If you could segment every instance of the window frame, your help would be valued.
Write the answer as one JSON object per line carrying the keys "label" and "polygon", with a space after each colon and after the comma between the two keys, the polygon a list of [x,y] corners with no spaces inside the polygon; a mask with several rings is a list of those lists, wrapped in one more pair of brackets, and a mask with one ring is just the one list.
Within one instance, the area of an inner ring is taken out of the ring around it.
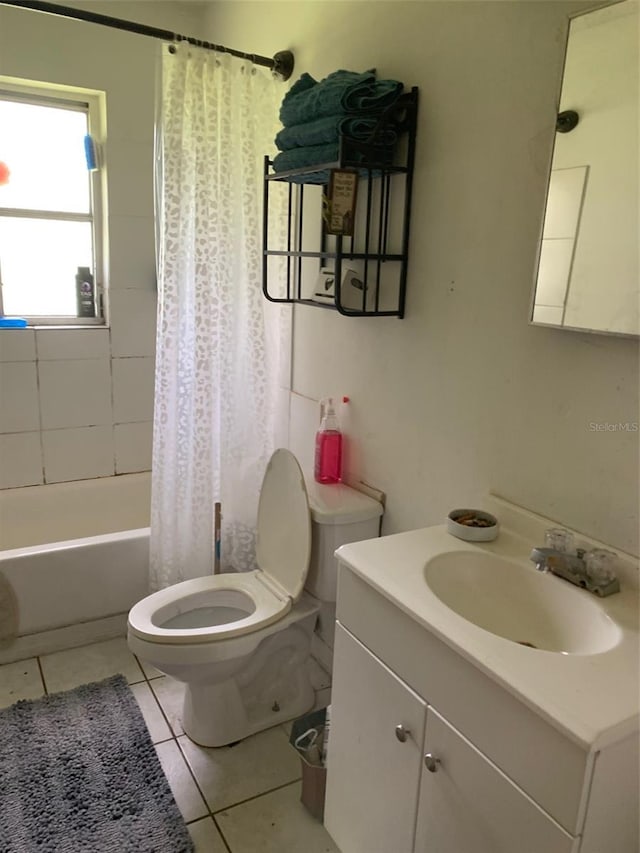
{"label": "window frame", "polygon": [[[35,105],[52,106],[60,108],[86,112],[88,132],[98,146],[100,161],[98,170],[89,172],[90,194],[90,214],[79,214],[60,211],[46,211],[34,209],[0,207],[0,217],[7,217],[59,221],[90,222],[92,227],[93,261],[95,278],[96,308],[96,317],[78,317],[74,315],[50,315],[46,316],[21,314],[29,327],[44,326],[71,327],[107,326],[105,298],[105,261],[107,244],[105,226],[107,220],[106,205],[106,167],[103,157],[106,128],[106,110],[105,93],[100,91],[10,77],[0,75],[0,99]],[[4,314],[3,308],[1,270],[0,266],[0,317]]]}

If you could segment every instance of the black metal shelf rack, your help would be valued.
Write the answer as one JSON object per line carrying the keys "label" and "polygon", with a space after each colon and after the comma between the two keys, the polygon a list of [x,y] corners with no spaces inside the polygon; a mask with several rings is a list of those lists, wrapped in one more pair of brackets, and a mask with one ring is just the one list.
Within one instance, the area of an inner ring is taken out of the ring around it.
{"label": "black metal shelf rack", "polygon": [[[378,129],[381,134],[391,125],[399,137],[393,164],[380,161],[380,148],[375,139],[362,142],[344,136],[340,138],[339,155],[336,161],[283,172],[274,172],[272,160],[265,156],[264,170],[263,269],[263,294],[271,302],[297,303],[332,309],[351,317],[391,316],[400,318],[404,317],[407,273],[418,98],[418,89],[414,87],[402,95],[386,116],[382,116]],[[322,199],[318,192],[326,193],[328,176],[332,169],[356,169],[359,173],[354,237],[327,235],[322,222]],[[288,184],[287,219],[279,234],[280,243],[272,232],[270,204],[273,182]],[[332,298],[314,298],[314,285],[321,268],[332,270],[334,283]],[[270,267],[272,260],[280,258],[281,262],[276,274]],[[315,258],[318,262],[317,268],[309,269]],[[348,275],[343,279],[345,271],[356,273],[349,279]]]}

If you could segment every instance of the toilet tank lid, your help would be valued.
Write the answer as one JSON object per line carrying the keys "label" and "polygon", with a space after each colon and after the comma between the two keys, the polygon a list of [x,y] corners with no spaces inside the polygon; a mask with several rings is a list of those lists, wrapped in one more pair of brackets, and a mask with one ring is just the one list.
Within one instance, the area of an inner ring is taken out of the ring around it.
{"label": "toilet tank lid", "polygon": [[380,517],[383,513],[383,506],[376,500],[342,483],[326,485],[318,483],[308,476],[306,481],[312,520],[318,524],[333,525],[339,525],[360,522]]}

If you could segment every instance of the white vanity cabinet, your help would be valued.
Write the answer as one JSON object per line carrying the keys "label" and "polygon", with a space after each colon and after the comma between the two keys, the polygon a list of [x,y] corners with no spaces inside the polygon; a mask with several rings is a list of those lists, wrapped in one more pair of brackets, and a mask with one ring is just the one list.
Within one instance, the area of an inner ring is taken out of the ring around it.
{"label": "white vanity cabinet", "polygon": [[334,657],[331,728],[325,813],[325,825],[342,853],[638,853],[638,734],[602,750],[591,750],[573,741],[418,623],[346,566],[341,564]]}
{"label": "white vanity cabinet", "polygon": [[325,823],[343,853],[409,853],[413,848],[416,812],[423,754],[422,750],[427,704],[338,624],[336,628],[334,651],[335,661],[332,683],[332,705],[330,747],[330,784],[325,805]]}
{"label": "white vanity cabinet", "polygon": [[426,760],[423,766],[417,815],[415,853],[569,853],[577,849],[576,841],[548,816],[520,789],[440,715],[429,707],[425,743]]}
{"label": "white vanity cabinet", "polygon": [[574,840],[543,812],[443,718],[338,623],[336,632],[329,775],[324,823],[343,853],[527,853],[572,853]]}

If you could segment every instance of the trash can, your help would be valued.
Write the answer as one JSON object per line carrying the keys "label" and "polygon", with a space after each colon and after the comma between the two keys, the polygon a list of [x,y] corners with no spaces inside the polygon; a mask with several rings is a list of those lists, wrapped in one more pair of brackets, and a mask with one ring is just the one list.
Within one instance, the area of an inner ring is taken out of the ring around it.
{"label": "trash can", "polygon": [[[327,770],[322,761],[323,746],[325,731],[326,709],[320,709],[304,716],[295,721],[292,726],[290,738],[290,743],[296,750],[300,756],[302,769],[302,786],[301,801],[312,816],[321,821],[323,821]],[[303,738],[306,733],[307,737]]]}

